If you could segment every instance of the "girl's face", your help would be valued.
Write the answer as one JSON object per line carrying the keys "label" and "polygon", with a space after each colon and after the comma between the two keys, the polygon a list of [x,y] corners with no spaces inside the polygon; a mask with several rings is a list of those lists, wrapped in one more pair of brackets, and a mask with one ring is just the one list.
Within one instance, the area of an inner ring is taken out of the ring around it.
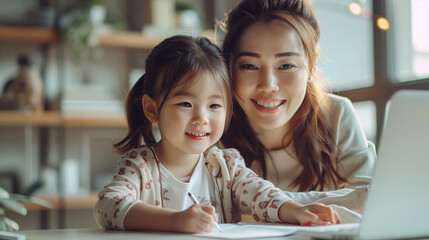
{"label": "girl's face", "polygon": [[255,23],[243,32],[238,44],[239,48],[235,60],[233,67],[233,77],[235,81],[235,87],[238,93],[237,100],[247,116],[249,122],[254,131],[258,134],[263,134],[272,130],[279,136],[283,136],[288,131],[287,124],[292,117],[296,112],[302,103],[305,95],[308,78],[308,62],[300,36],[290,25],[280,21],[275,20],[268,23]]}
{"label": "girl's face", "polygon": [[190,83],[180,85],[172,90],[166,100],[159,115],[158,122],[161,134],[161,139],[160,143],[164,151],[170,149],[177,153],[177,151],[187,154],[199,154],[203,152],[218,141],[222,135],[224,130],[226,117],[226,109],[224,97],[222,90],[211,73],[204,71],[197,74]]}

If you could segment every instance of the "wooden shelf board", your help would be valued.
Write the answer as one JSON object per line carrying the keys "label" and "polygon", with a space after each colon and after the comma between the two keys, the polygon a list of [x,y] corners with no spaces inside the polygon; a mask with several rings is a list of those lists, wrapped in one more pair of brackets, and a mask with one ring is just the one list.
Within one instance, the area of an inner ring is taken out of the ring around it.
{"label": "wooden shelf board", "polygon": [[112,47],[135,48],[143,48],[147,49],[152,48],[162,41],[162,38],[156,37],[151,37],[145,36],[138,32],[133,32],[130,31],[126,32],[114,32],[103,35],[99,37],[99,45],[106,47]]}
{"label": "wooden shelf board", "polygon": [[124,114],[122,113],[79,113],[72,112],[68,113],[62,113],[63,122],[64,126],[69,127],[126,127],[127,125]]}
{"label": "wooden shelf board", "polygon": [[61,118],[59,113],[55,111],[46,111],[42,112],[28,113],[20,111],[5,111],[1,110],[0,113],[0,125],[5,126],[20,126],[24,125],[47,126],[58,126],[61,122]]}
{"label": "wooden shelf board", "polygon": [[77,127],[115,127],[120,128],[128,126],[123,113],[61,113],[57,111],[46,111],[38,113],[27,113],[19,111],[2,111],[0,113],[0,126],[23,126],[27,125],[42,126],[54,126]]}
{"label": "wooden shelf board", "polygon": [[52,29],[41,28],[37,27],[18,27],[0,26],[0,40],[16,41],[27,42],[44,43],[48,43],[57,42],[59,38],[58,32]]}
{"label": "wooden shelf board", "polygon": [[[98,197],[96,193],[92,193],[90,194],[61,197],[57,195],[44,195],[42,194],[34,196],[41,199],[49,202],[53,205],[53,209],[86,209],[94,207]],[[24,206],[29,210],[45,210],[47,209],[30,203],[24,203]]]}

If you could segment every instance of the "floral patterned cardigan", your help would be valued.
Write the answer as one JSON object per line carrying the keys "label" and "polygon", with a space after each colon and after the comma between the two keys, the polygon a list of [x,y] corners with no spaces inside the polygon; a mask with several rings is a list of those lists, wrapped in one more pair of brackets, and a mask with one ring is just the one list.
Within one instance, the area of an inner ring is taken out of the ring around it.
{"label": "floral patterned cardigan", "polygon": [[[221,149],[214,146],[203,153],[205,164],[214,179],[215,193],[215,198],[221,208],[219,222],[234,223],[241,220],[241,214],[251,214],[256,221],[280,222],[278,211],[282,203],[291,199],[271,183],[257,176],[253,171],[246,167],[243,159],[236,149]],[[132,150],[122,156],[118,164],[117,170],[111,182],[100,191],[98,200],[94,209],[94,216],[98,224],[103,228],[116,229],[124,229],[124,220],[127,213],[134,204],[141,202],[159,207],[163,207],[161,177],[159,167],[159,160],[156,155],[154,149],[148,146],[142,147]]]}

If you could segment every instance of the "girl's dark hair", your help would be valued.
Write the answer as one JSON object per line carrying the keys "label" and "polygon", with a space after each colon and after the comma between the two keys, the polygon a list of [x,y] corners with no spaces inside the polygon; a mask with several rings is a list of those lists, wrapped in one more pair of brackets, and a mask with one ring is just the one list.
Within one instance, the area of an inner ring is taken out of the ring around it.
{"label": "girl's dark hair", "polygon": [[[188,36],[178,35],[164,40],[155,47],[149,55],[146,61],[146,73],[138,80],[129,93],[126,102],[126,112],[128,127],[128,132],[125,138],[113,145],[119,153],[124,153],[134,148],[140,147],[143,139],[147,145],[152,145],[156,142],[152,132],[152,124],[143,112],[142,99],[143,95],[147,94],[159,104],[156,112],[160,112],[171,90],[181,84],[191,83],[196,75],[204,71],[210,72],[218,83],[224,96],[227,113],[226,126],[227,127],[232,114],[232,97],[230,80],[223,57],[219,48],[204,37],[196,38]],[[206,79],[197,79],[203,81]]]}
{"label": "girl's dark hair", "polygon": [[[308,83],[304,101],[289,123],[293,128],[283,139],[283,149],[292,144],[297,157],[303,168],[299,176],[292,182],[291,187],[298,187],[298,191],[322,190],[326,187],[337,187],[346,180],[339,172],[340,164],[338,158],[338,151],[335,140],[333,127],[329,123],[327,116],[329,112],[329,101],[318,83],[324,83],[317,74],[318,43],[320,38],[320,27],[315,14],[311,0],[244,0],[228,14],[225,25],[227,33],[223,43],[223,53],[231,76],[233,76],[233,66],[237,52],[239,48],[238,44],[242,34],[248,27],[257,22],[268,23],[275,20],[284,22],[292,26],[300,36],[307,56],[309,68],[308,70],[310,78]],[[261,164],[265,179],[266,175],[265,153],[268,151],[255,135],[244,112],[235,98],[233,102],[234,111],[229,128],[222,138],[222,143],[227,147],[233,147],[240,151],[249,167],[253,161],[257,161]],[[235,87],[235,79],[233,79],[234,95],[238,96]]]}

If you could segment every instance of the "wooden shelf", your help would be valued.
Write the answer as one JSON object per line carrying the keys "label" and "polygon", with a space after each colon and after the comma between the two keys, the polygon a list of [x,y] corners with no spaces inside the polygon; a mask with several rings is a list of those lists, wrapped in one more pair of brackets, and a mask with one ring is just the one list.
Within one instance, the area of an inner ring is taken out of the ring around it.
{"label": "wooden shelf", "polygon": [[57,111],[48,111],[37,113],[27,113],[19,111],[0,111],[0,126],[22,126],[26,125],[43,126],[54,126],[77,127],[126,127],[127,125],[124,114],[122,113],[61,113]]}
{"label": "wooden shelf", "polygon": [[[35,195],[35,197],[42,199],[49,202],[53,205],[53,209],[86,209],[94,207],[98,197],[96,193],[92,193],[90,194],[79,195],[73,196],[69,196],[61,197],[57,195],[39,194]],[[45,210],[47,209],[30,203],[24,203],[24,206],[29,210]]]}
{"label": "wooden shelf", "polygon": [[[52,29],[43,28],[37,27],[27,27],[5,26],[0,26],[0,40],[11,41],[29,42],[36,43],[51,43],[59,41],[59,35],[57,31]],[[135,48],[145,48],[147,49],[152,48],[162,41],[162,38],[158,37],[148,37],[138,32],[125,31],[123,32],[114,32],[105,34],[99,37],[99,45],[105,47]]]}
{"label": "wooden shelf", "polygon": [[50,43],[57,42],[59,38],[58,32],[52,29],[41,28],[37,27],[18,27],[0,26],[0,40],[17,41],[23,42],[42,43]]}
{"label": "wooden shelf", "polygon": [[145,48],[147,49],[152,48],[162,41],[162,38],[156,37],[148,37],[138,32],[133,32],[127,31],[129,32],[114,32],[103,35],[99,37],[99,46],[110,47],[135,48]]}
{"label": "wooden shelf", "polygon": [[61,118],[58,112],[49,111],[34,113],[28,113],[21,111],[3,111],[3,109],[0,113],[0,125],[5,126],[21,126],[25,125],[44,126],[58,126],[61,122]]}
{"label": "wooden shelf", "polygon": [[62,116],[63,121],[63,125],[67,127],[128,127],[123,113],[79,113],[71,112],[69,113],[63,113]]}

